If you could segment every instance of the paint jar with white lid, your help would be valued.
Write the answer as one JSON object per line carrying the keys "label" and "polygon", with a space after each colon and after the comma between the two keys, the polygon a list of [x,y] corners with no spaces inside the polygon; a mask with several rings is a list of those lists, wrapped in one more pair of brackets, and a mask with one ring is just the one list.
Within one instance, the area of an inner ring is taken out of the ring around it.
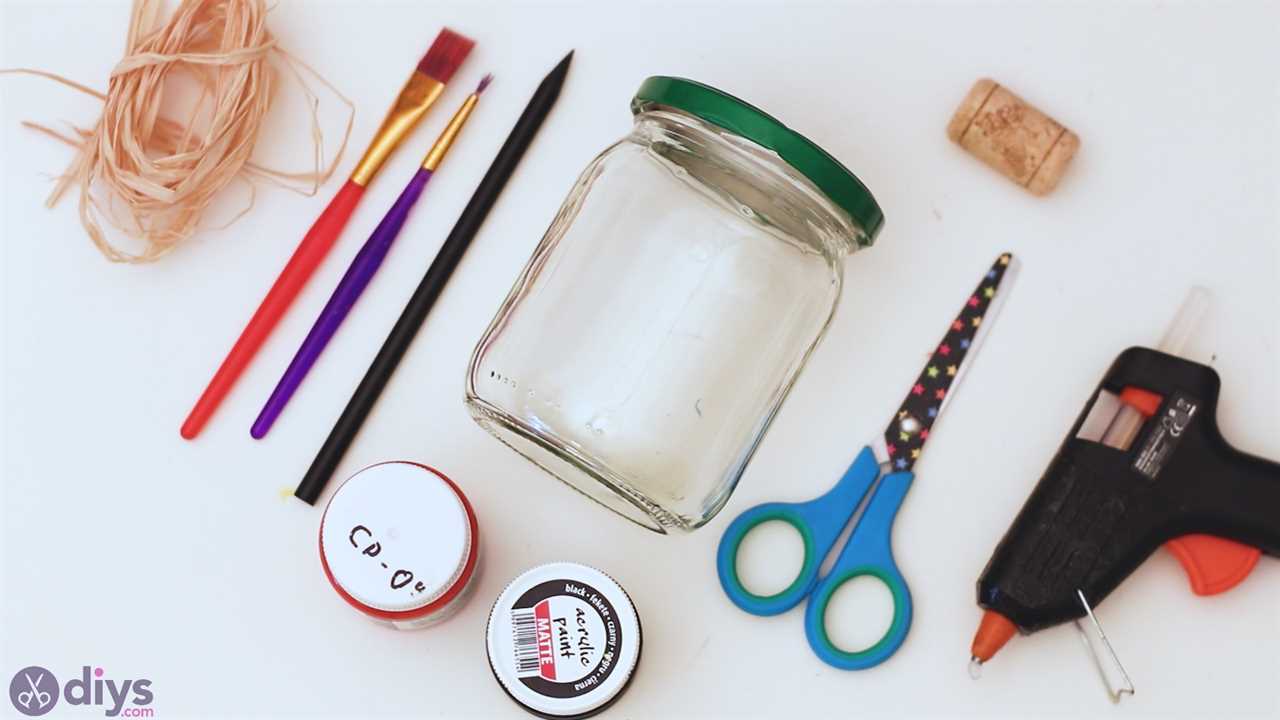
{"label": "paint jar with white lid", "polygon": [[343,483],[330,499],[321,522],[319,537],[321,562],[327,578],[342,599],[368,617],[400,629],[421,629],[447,619],[465,604],[478,578],[479,545],[478,522],[469,502],[459,488],[443,474],[430,467],[406,461],[394,461],[374,465],[360,471]]}
{"label": "paint jar with white lid", "polygon": [[692,530],[708,522],[727,500],[795,380],[829,324],[842,291],[844,258],[874,241],[884,221],[880,207],[862,182],[823,149],[761,110],[720,90],[682,78],[650,77],[632,99],[633,131],[602,153],[583,172],[474,351],[466,377],[466,399],[473,418],[501,440],[577,490],[653,531]]}

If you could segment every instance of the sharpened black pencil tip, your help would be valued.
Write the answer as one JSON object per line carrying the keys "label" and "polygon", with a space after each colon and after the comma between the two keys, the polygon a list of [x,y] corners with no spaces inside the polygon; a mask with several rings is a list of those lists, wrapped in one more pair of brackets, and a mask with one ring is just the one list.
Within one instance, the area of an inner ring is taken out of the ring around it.
{"label": "sharpened black pencil tip", "polygon": [[552,71],[551,75],[562,74],[567,71],[568,67],[570,64],[574,55],[575,50],[570,50]]}
{"label": "sharpened black pencil tip", "polygon": [[570,64],[575,52],[571,50],[547,75],[540,84],[539,94],[549,95],[553,97],[557,96],[566,79]]}

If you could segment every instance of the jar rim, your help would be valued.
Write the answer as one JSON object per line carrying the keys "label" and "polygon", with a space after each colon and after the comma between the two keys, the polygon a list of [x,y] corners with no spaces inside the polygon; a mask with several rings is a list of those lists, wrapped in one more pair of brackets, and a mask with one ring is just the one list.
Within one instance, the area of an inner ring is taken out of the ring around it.
{"label": "jar rim", "polygon": [[643,82],[631,102],[632,113],[638,114],[662,105],[686,112],[776,153],[789,165],[807,178],[833,202],[847,212],[865,233],[865,239],[859,237],[858,244],[871,246],[883,225],[884,217],[882,210],[869,190],[855,174],[819,146],[760,109],[736,97],[708,85],[684,78],[665,76],[651,76]]}

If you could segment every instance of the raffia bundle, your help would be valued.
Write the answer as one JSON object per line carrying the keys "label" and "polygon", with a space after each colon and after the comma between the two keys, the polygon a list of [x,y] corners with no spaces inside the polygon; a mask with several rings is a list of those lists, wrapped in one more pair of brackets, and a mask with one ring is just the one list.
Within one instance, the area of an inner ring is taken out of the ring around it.
{"label": "raffia bundle", "polygon": [[[310,196],[331,176],[345,149],[354,116],[353,105],[315,71],[280,48],[267,27],[265,0],[183,0],[167,22],[159,23],[161,0],[134,0],[129,27],[126,56],[112,70],[106,94],[54,74],[25,68],[7,71],[39,75],[102,99],[103,114],[92,129],[77,129],[73,138],[32,122],[23,124],[76,147],[75,159],[58,181],[46,204],[51,207],[73,187],[78,191],[80,220],[95,245],[111,262],[146,263],[163,256],[196,232],[208,207],[225,187],[237,178],[248,182],[251,191],[246,205],[226,224],[232,223],[253,207],[253,180],[265,180]],[[259,165],[251,159],[265,118],[271,107],[275,77],[271,55],[299,82],[311,112],[310,132],[313,143],[313,169],[306,172],[284,172]],[[345,133],[332,161],[326,167],[317,100],[303,74],[322,83],[349,108]],[[137,241],[140,250],[124,249],[110,241],[102,228],[103,220]],[[177,121],[161,113],[194,94],[196,99]],[[172,91],[179,100],[164,97]]]}

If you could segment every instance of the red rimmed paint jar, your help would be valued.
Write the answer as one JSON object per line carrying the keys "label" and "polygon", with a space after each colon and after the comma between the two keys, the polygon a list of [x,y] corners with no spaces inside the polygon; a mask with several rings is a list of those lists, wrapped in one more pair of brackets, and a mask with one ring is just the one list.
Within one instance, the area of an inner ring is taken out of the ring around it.
{"label": "red rimmed paint jar", "polygon": [[356,473],[340,486],[328,503],[320,527],[319,542],[322,567],[335,590],[349,604],[370,618],[400,629],[421,629],[445,620],[464,605],[478,576],[479,540],[477,517],[464,494],[448,477],[433,468],[404,460],[375,464]]}

